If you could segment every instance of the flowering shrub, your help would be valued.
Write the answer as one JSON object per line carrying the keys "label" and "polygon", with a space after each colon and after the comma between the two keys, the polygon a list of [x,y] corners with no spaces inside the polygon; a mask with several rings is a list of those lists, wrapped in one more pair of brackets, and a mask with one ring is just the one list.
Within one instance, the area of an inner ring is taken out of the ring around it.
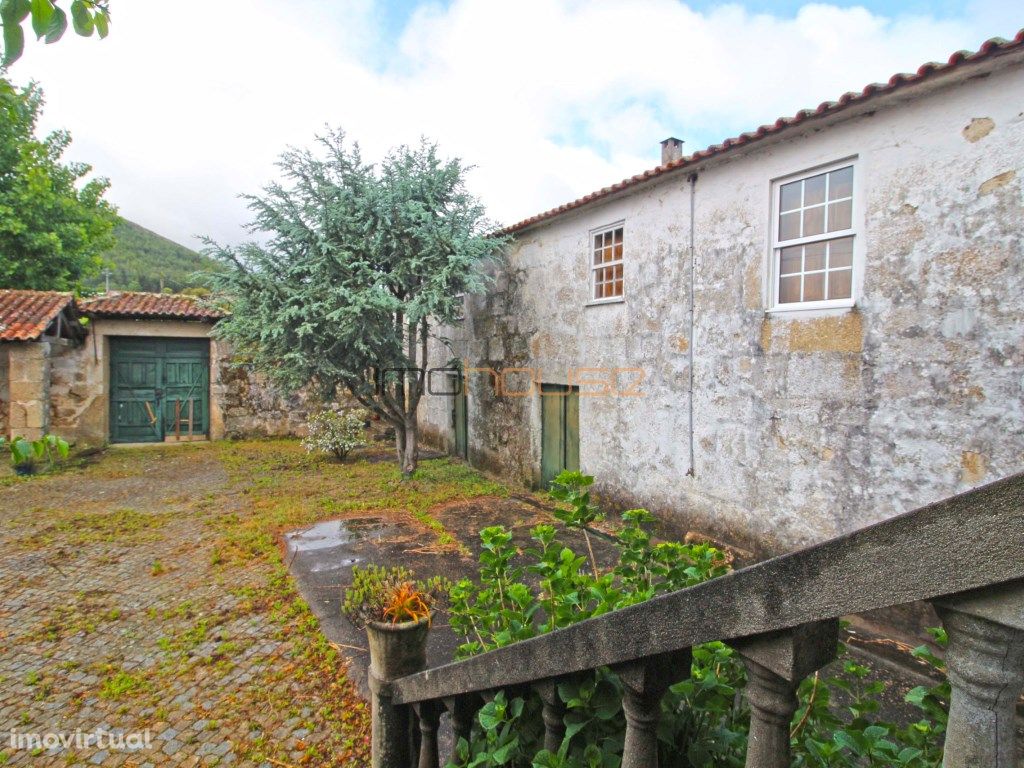
{"label": "flowering shrub", "polygon": [[366,444],[365,433],[366,411],[359,409],[351,409],[343,411],[323,410],[312,415],[308,422],[308,435],[301,443],[308,452],[319,451],[333,453],[339,460],[344,460],[351,451]]}

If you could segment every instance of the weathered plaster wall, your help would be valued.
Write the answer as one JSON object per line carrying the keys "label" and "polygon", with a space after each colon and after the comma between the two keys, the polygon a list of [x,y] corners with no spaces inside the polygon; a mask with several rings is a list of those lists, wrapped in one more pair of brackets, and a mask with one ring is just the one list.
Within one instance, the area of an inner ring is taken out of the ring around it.
{"label": "weathered plaster wall", "polygon": [[[571,368],[643,368],[643,397],[595,396],[603,387],[583,386],[580,407],[581,465],[610,497],[673,514],[683,524],[767,551],[792,548],[853,529],[1024,468],[1024,113],[1024,68],[1017,64],[898,103],[876,102],[868,113],[699,167],[695,193],[695,327],[691,338],[688,324],[690,192],[685,173],[671,174],[656,183],[524,232],[512,247],[503,279],[488,296],[473,298],[461,327],[443,330],[471,366],[532,367],[541,381],[565,384]],[[855,309],[781,314],[767,313],[771,183],[773,179],[856,157],[861,258]],[[470,376],[470,458],[521,481],[536,481],[540,462],[540,398],[498,398],[478,390]],[[626,298],[623,303],[588,306],[588,232],[621,220],[626,232]],[[449,398],[428,398],[421,416],[431,432],[450,436]],[[694,474],[691,478],[689,446],[689,346],[694,345]],[[633,374],[622,374],[620,391]]]}

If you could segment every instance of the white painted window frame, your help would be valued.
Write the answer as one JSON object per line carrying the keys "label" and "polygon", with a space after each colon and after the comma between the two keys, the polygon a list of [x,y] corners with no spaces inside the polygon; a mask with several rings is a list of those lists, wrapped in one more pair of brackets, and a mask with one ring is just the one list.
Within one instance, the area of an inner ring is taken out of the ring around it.
{"label": "white painted window frame", "polygon": [[[772,179],[771,184],[771,241],[768,257],[769,313],[813,312],[819,310],[843,310],[856,306],[861,287],[864,261],[863,176],[863,165],[857,155]],[[853,173],[851,225],[850,229],[782,241],[778,240],[781,203],[781,190],[784,185],[851,166]],[[843,299],[779,303],[781,248],[844,238],[853,237],[853,249],[851,283],[851,297]]]}
{"label": "white painted window frame", "polygon": [[[626,282],[625,261],[627,233],[624,220],[620,220],[613,223],[596,227],[589,230],[587,242],[587,261],[589,273],[588,280],[588,300],[584,306],[593,306],[607,304],[624,303],[626,294]],[[622,227],[623,258],[607,262],[603,262],[599,265],[594,264],[593,258],[594,254],[594,236],[616,230]],[[623,292],[621,296],[617,296],[601,298],[595,298],[596,280],[597,270],[616,265],[623,265]]]}

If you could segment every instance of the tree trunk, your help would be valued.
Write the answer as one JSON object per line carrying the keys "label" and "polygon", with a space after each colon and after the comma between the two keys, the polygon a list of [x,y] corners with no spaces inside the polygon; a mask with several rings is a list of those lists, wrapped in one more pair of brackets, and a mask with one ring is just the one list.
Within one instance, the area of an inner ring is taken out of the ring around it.
{"label": "tree trunk", "polygon": [[403,457],[405,448],[406,436],[404,425],[398,424],[394,424],[395,432],[395,440],[397,461],[400,467],[403,467],[403,474],[404,472]]}
{"label": "tree trunk", "polygon": [[417,442],[418,430],[418,426],[414,418],[412,421],[407,421],[404,430],[404,444],[400,449],[400,455],[399,459],[403,477],[409,478],[417,468],[418,453]]}

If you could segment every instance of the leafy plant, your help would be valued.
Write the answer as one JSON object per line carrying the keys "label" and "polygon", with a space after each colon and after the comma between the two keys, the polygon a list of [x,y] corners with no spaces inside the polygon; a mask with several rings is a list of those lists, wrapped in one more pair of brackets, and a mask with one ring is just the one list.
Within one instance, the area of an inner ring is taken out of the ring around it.
{"label": "leafy plant", "polygon": [[[21,25],[30,17],[32,29],[38,39],[44,39],[47,44],[55,43],[63,37],[68,25],[67,13],[54,0],[1,0],[0,5],[0,19],[3,25],[3,39],[4,45],[3,66],[8,66],[22,56],[25,36]],[[78,35],[89,38],[95,30],[101,40],[108,35],[110,19],[109,4],[104,0],[72,0],[69,7],[73,28]]]}
{"label": "leafy plant", "polygon": [[321,451],[332,453],[340,460],[344,460],[352,450],[366,445],[365,432],[365,425],[368,418],[368,412],[362,409],[350,409],[341,411],[326,409],[313,414],[308,421],[308,435],[301,443],[308,452]]}
{"label": "leafy plant", "polygon": [[[482,530],[479,581],[462,580],[451,587],[450,626],[465,639],[456,654],[464,657],[507,645],[728,573],[726,554],[708,544],[653,543],[646,529],[655,519],[647,510],[625,511],[616,539],[619,560],[607,573],[598,573],[593,556],[580,556],[559,540],[555,527],[541,524],[530,531],[533,545],[520,552],[507,529],[497,526]],[[839,675],[816,675],[802,682],[791,737],[794,766],[852,768],[865,765],[934,768],[940,766],[949,695],[948,683],[912,690],[906,699],[922,710],[922,719],[904,728],[881,720],[878,715],[885,684],[871,678],[867,668],[846,658]],[[620,765],[625,722],[621,706],[622,685],[609,669],[597,669],[562,682],[556,689],[565,707],[566,735],[557,752],[544,751],[542,713],[536,696],[514,696],[502,691],[479,712],[470,740],[457,744],[457,766],[535,768],[616,768]],[[741,768],[745,763],[750,711],[741,693],[747,677],[739,654],[723,642],[694,646],[690,676],[671,687],[663,700],[659,732],[659,764],[666,768]],[[588,492],[594,478],[576,473],[564,473],[557,478],[551,494],[569,507],[556,513],[567,527],[580,528],[601,518]],[[925,645],[913,654],[942,670],[942,661]],[[932,631],[937,645],[945,644],[944,632]]]}
{"label": "leafy plant", "polygon": [[447,589],[447,584],[439,577],[423,580],[416,580],[408,569],[398,566],[388,568],[372,565],[365,567],[353,566],[353,583],[345,590],[342,611],[359,629],[372,622],[386,622],[394,624],[430,618],[433,610]]}
{"label": "leafy plant", "polygon": [[63,439],[53,434],[45,434],[39,439],[31,441],[22,436],[13,436],[9,442],[4,438],[0,436],[0,450],[6,445],[11,455],[11,462],[15,467],[31,466],[38,460],[45,459],[48,466],[53,467],[59,459],[67,458],[69,451],[69,444]]}

